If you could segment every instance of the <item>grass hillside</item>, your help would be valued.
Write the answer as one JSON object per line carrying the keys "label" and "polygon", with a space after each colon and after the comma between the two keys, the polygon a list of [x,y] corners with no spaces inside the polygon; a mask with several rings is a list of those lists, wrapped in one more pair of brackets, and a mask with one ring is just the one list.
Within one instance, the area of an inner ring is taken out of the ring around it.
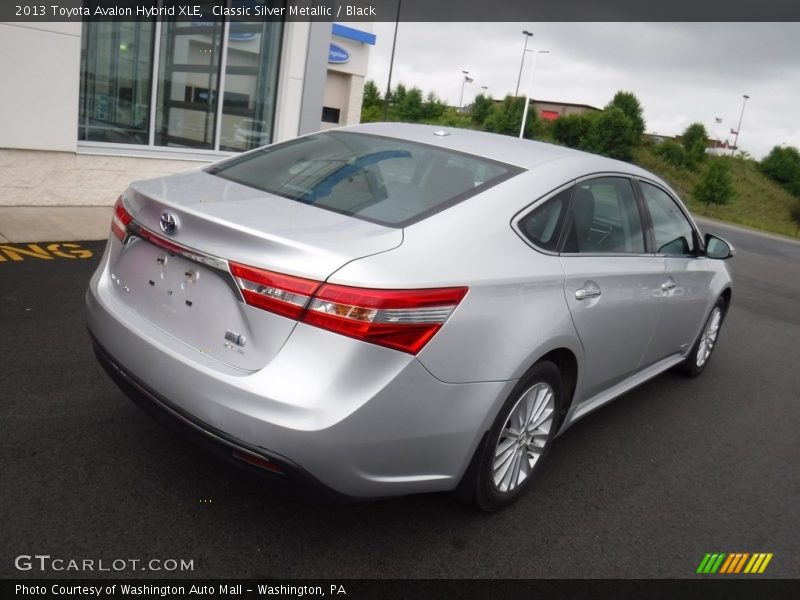
{"label": "grass hillside", "polygon": [[727,157],[708,157],[707,160],[724,160],[729,164],[735,195],[731,202],[725,205],[707,205],[694,200],[692,192],[705,167],[701,166],[695,171],[682,167],[676,167],[653,153],[651,146],[640,146],[634,150],[633,162],[659,176],[672,186],[695,215],[706,216],[795,238],[798,226],[792,222],[790,215],[790,207],[798,201],[780,186],[762,174],[754,161]]}

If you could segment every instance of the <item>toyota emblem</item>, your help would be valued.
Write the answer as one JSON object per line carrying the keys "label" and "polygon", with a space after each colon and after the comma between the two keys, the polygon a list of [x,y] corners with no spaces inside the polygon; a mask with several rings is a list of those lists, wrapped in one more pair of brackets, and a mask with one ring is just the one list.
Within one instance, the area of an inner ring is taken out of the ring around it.
{"label": "toyota emblem", "polygon": [[167,211],[166,211],[161,214],[160,221],[160,226],[164,233],[168,234],[172,234],[176,231],[177,225],[177,221],[174,215]]}

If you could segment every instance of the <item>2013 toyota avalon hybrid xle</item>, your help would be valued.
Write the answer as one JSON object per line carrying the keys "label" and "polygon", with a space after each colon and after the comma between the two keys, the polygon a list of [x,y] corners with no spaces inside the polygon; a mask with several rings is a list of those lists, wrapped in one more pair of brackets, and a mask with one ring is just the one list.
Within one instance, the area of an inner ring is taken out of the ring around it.
{"label": "2013 toyota avalon hybrid xle", "polygon": [[472,131],[400,124],[370,124],[318,133],[248,152],[199,170],[132,184],[116,203],[109,242],[87,293],[88,324],[98,358],[119,385],[144,408],[246,468],[321,487],[352,498],[451,490],[470,496],[484,509],[499,508],[517,498],[535,476],[557,433],[606,402],[675,365],[696,376],[707,366],[731,299],[731,278],[723,260],[734,252],[724,240],[700,232],[678,198],[662,180],[632,165],[552,145]]}

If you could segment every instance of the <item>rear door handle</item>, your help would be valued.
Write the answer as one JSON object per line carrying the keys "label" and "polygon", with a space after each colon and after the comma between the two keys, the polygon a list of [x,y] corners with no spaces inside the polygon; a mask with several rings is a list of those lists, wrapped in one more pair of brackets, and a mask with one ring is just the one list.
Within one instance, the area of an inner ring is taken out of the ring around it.
{"label": "rear door handle", "polygon": [[599,297],[602,293],[599,288],[580,288],[575,293],[575,298],[578,300],[582,300],[590,298]]}
{"label": "rear door handle", "polygon": [[676,287],[676,283],[671,279],[670,280],[664,283],[662,283],[661,288],[664,291],[668,291],[673,289]]}

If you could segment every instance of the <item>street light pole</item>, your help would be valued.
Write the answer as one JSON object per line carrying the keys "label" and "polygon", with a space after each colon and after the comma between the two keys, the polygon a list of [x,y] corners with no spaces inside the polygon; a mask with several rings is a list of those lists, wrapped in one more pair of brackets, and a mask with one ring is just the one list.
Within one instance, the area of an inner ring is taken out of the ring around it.
{"label": "street light pole", "polygon": [[515,92],[515,97],[519,97],[519,89],[521,78],[525,57],[527,51],[527,47],[528,39],[534,34],[526,30],[521,31],[525,36],[525,41],[524,46],[517,84]]}
{"label": "street light pole", "polygon": [[388,120],[389,105],[391,90],[391,83],[397,36],[399,25],[402,0],[398,0],[396,21],[392,46],[387,84],[384,103],[383,122]]}
{"label": "street light pole", "polygon": [[738,148],[738,139],[742,123],[743,117],[744,112],[747,100],[749,99],[749,95],[743,94],[743,103],[739,121],[735,134],[735,138],[731,156],[734,157],[735,153]]}
{"label": "street light pole", "polygon": [[523,108],[523,116],[519,136],[520,140],[524,137],[524,133],[527,120],[527,117],[530,100],[530,94],[536,62],[537,54],[549,53],[549,51],[538,51],[530,50],[533,54],[533,59],[526,90],[525,102]]}
{"label": "street light pole", "polygon": [[460,97],[459,104],[459,109],[460,111],[463,107],[463,100],[465,85],[468,79],[468,76],[469,72],[465,70],[462,70],[463,77],[462,82]]}

